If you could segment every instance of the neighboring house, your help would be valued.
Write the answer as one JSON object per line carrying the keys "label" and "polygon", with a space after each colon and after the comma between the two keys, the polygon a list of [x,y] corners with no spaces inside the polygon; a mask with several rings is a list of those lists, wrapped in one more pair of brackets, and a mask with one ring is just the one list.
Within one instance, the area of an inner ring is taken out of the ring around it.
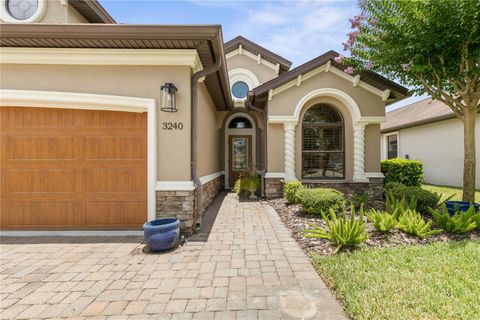
{"label": "neighboring house", "polygon": [[[460,119],[456,118],[451,109],[446,105],[439,101],[428,98],[393,111],[386,113],[386,122],[381,125],[382,138],[381,147],[383,160],[398,157],[422,161],[424,168],[425,182],[439,185],[456,186],[460,187],[463,183],[463,165],[464,153],[463,144],[464,138],[463,125]],[[477,114],[476,133],[476,152],[477,164],[480,157],[480,114]],[[480,172],[477,168],[476,183],[476,188],[480,188]]]}
{"label": "neighboring house", "polygon": [[267,197],[280,196],[284,181],[301,180],[308,183],[353,188],[359,192],[377,193],[382,187],[380,168],[380,123],[384,121],[385,106],[406,97],[406,88],[369,71],[355,76],[344,73],[345,66],[333,62],[338,53],[331,51],[292,70],[289,61],[242,37],[237,37],[224,45],[220,26],[117,25],[97,1],[38,0],[29,7],[19,5],[24,0],[2,0],[0,4],[2,24],[0,29],[1,61],[1,130],[1,228],[34,230],[69,229],[139,229],[145,220],[174,215],[180,219],[185,232],[193,232],[205,209],[221,188],[231,188],[238,176],[253,173],[262,177],[262,194]]}

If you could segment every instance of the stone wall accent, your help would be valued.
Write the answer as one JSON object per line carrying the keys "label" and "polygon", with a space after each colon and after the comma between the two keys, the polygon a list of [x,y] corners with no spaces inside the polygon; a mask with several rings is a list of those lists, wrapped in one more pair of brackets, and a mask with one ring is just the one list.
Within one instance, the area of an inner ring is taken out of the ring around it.
{"label": "stone wall accent", "polygon": [[[383,178],[369,178],[369,182],[336,182],[332,181],[326,182],[311,182],[313,183],[304,182],[303,184],[308,187],[331,188],[339,190],[348,196],[352,196],[358,194],[367,194],[375,199],[383,199],[384,191]],[[283,179],[266,178],[266,195],[268,199],[283,197]]]}
{"label": "stone wall accent", "polygon": [[[182,234],[189,235],[193,234],[195,231],[196,222],[201,223],[201,217],[195,219],[195,196],[196,191],[156,191],[156,218],[170,218],[174,217],[180,220],[180,226]],[[202,190],[203,196],[202,207],[202,213],[205,212],[208,207],[212,202],[216,195],[223,189],[224,183],[224,176],[222,175],[204,184]]]}
{"label": "stone wall accent", "polygon": [[202,188],[203,199],[202,202],[202,213],[205,212],[208,207],[212,202],[213,200],[224,187],[224,175],[222,175],[204,184]]}
{"label": "stone wall accent", "polygon": [[193,190],[191,191],[156,191],[156,218],[163,218],[174,217],[180,220],[182,233],[188,234],[192,234],[195,228],[194,213],[195,199]]}
{"label": "stone wall accent", "polygon": [[283,197],[283,186],[284,182],[283,179],[279,178],[265,178],[265,196],[269,199],[278,198]]}

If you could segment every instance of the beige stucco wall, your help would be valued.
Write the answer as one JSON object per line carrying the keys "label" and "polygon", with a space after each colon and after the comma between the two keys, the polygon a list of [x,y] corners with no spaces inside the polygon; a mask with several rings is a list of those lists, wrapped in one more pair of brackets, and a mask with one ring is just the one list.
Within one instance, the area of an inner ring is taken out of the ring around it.
{"label": "beige stucco wall", "polygon": [[[178,87],[177,104],[178,112],[174,113],[158,112],[157,124],[158,128],[158,167],[157,174],[158,180],[171,181],[190,180],[190,87],[191,69],[186,66],[173,67],[159,66],[78,66],[56,65],[5,65],[1,65],[0,82],[2,89],[38,90],[128,96],[156,99],[158,104],[160,97],[160,86],[166,82],[172,82]],[[162,122],[183,122],[183,130],[162,130]]]}
{"label": "beige stucco wall", "polygon": [[227,67],[229,71],[239,68],[246,69],[254,73],[260,83],[266,82],[278,76],[275,70],[266,66],[262,64],[258,64],[255,60],[247,56],[238,54],[234,56],[227,59]]}
{"label": "beige stucco wall", "polygon": [[199,176],[204,176],[224,170],[221,162],[222,157],[221,154],[221,129],[218,125],[217,113],[216,108],[204,84],[202,82],[198,87],[198,134],[197,138],[198,144],[198,172]]}
{"label": "beige stucco wall", "polygon": [[[380,97],[360,87],[354,87],[352,83],[332,73],[323,72],[302,82],[300,86],[295,86],[274,96],[268,103],[269,116],[293,116],[296,106],[305,95],[319,88],[333,88],[344,92],[352,97],[359,107],[362,116],[384,117],[385,113],[385,106]],[[337,108],[341,113],[344,119],[345,125],[345,181],[353,181],[353,123],[351,113],[345,104],[336,98],[324,96],[311,99],[306,103],[301,111],[295,134],[295,172],[297,179],[301,179],[302,175],[302,121],[304,113],[312,106],[319,103],[327,103]],[[283,124],[269,124],[268,141],[268,172],[284,172],[284,133]],[[380,172],[380,151],[379,147],[380,135],[380,128],[378,124],[368,124],[365,131],[365,172]]]}
{"label": "beige stucco wall", "polygon": [[[446,120],[400,130],[399,133],[399,156],[405,158],[407,154],[411,160],[421,160],[424,167],[425,181],[428,183],[442,185],[462,187],[463,183],[463,162],[464,158],[463,141],[464,140],[463,125],[459,119],[455,118],[454,119]],[[476,125],[476,157],[477,161],[476,184],[476,188],[480,190],[480,114],[478,114]],[[385,150],[386,144],[385,136],[389,134],[383,134],[381,142],[382,154],[382,159],[386,158]]]}
{"label": "beige stucco wall", "polygon": [[[88,23],[88,21],[75,10],[72,6],[68,5],[67,1],[55,0],[45,0],[45,11],[43,17],[35,23]],[[1,22],[6,22],[4,21],[0,19]]]}

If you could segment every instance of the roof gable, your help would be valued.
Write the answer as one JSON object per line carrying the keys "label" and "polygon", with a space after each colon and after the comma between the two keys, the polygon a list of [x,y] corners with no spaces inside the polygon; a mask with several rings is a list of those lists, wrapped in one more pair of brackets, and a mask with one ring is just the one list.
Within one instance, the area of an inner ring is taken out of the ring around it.
{"label": "roof gable", "polygon": [[270,100],[274,94],[287,90],[291,87],[300,85],[301,82],[321,72],[332,72],[339,76],[352,82],[352,85],[361,87],[378,95],[388,104],[398,101],[406,97],[408,93],[408,89],[374,72],[365,71],[359,74],[350,75],[342,71],[346,68],[346,66],[335,62],[334,58],[340,55],[334,51],[328,51],[328,52],[301,65],[263,84],[252,90],[249,94],[249,99],[251,103],[255,103],[259,107],[266,102],[266,95]]}
{"label": "roof gable", "polygon": [[251,54],[252,59],[262,59],[267,62],[266,65],[278,66],[278,74],[282,74],[288,71],[292,63],[292,62],[280,56],[257,44],[241,36],[238,36],[233,39],[229,41],[224,44],[224,51],[228,58],[228,56],[235,52],[239,52],[246,51]]}
{"label": "roof gable", "polygon": [[68,3],[78,12],[90,23],[108,23],[115,24],[116,22],[103,7],[97,0],[68,0]]}

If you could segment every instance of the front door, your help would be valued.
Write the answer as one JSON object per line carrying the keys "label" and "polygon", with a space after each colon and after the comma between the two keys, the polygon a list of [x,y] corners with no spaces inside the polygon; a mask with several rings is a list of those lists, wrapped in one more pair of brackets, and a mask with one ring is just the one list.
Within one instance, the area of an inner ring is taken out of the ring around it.
{"label": "front door", "polygon": [[249,135],[230,135],[229,138],[229,181],[229,186],[232,187],[234,186],[235,182],[240,176],[244,176],[248,175],[250,170],[253,168],[252,163],[252,137]]}

